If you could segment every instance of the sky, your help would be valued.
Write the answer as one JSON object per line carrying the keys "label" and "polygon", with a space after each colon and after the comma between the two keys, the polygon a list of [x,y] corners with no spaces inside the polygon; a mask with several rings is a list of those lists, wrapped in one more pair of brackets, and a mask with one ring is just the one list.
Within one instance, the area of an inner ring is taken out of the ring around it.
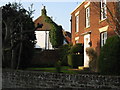
{"label": "sky", "polygon": [[[20,1],[25,9],[29,9],[27,8],[30,7],[30,6],[33,2],[33,10],[35,10],[34,14],[32,15],[34,16],[33,20],[37,19],[41,14],[41,10],[43,5],[46,6],[47,14],[50,18],[51,16],[54,22],[55,21],[58,25],[62,25],[63,29],[66,31],[72,32],[71,31],[71,25],[70,21],[71,17],[71,13],[81,2],[83,0],[79,0],[80,2],[76,1],[72,2],[74,1],[69,2],[71,1],[67,2],[61,2],[63,1],[59,2],[53,2],[55,1],[47,2],[39,2],[34,0],[34,1],[29,2],[25,2],[24,0],[24,2]],[[9,2],[8,0],[5,2],[0,2],[0,6],[2,6]],[[16,1],[11,1],[14,2]]]}

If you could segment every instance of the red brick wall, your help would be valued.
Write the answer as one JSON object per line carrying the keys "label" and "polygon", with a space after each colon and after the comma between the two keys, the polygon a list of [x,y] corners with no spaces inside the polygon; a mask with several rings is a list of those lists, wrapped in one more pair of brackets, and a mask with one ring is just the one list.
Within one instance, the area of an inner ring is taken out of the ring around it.
{"label": "red brick wall", "polygon": [[[90,8],[90,27],[88,28],[85,27],[85,6],[84,8],[85,3],[86,2],[82,3],[75,11],[73,11],[71,15],[72,15],[72,30],[71,28],[72,32],[71,30],[72,34],[72,41],[74,45],[75,43],[75,37],[79,36],[79,43],[84,43],[84,35],[80,35],[86,32],[91,31],[91,33],[90,38],[92,42],[92,46],[90,46],[94,48],[99,52],[100,50],[100,35],[99,28],[101,28],[107,25],[109,25],[107,32],[108,36],[109,37],[116,34],[114,32],[115,27],[115,23],[112,18],[108,11],[107,12],[107,19],[103,21],[100,20],[100,2],[91,2],[89,6]],[[76,14],[79,10],[79,31],[77,34],[75,31],[75,12]],[[112,13],[114,15],[116,15],[115,4],[116,3],[111,2],[107,2],[107,5],[109,9]]]}

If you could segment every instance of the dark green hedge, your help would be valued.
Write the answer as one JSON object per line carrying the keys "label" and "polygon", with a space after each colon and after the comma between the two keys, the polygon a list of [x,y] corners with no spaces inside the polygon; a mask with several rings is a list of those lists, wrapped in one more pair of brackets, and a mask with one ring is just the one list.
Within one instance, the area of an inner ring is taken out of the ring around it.
{"label": "dark green hedge", "polygon": [[84,55],[82,54],[78,54],[80,55],[74,54],[69,54],[68,57],[68,65],[74,68],[78,68],[78,66],[83,66],[83,65],[84,61],[83,63]]}
{"label": "dark green hedge", "polygon": [[114,36],[109,38],[108,38],[105,45],[101,48],[101,50],[99,58],[99,65],[98,63],[99,68],[99,72],[102,74],[119,74],[120,76],[120,38],[118,36]]}
{"label": "dark green hedge", "polygon": [[71,49],[72,44],[66,44],[62,46],[61,47],[60,46],[58,50],[59,52],[59,57],[63,66],[68,65],[68,61],[67,56],[69,53],[70,48]]}
{"label": "dark green hedge", "polygon": [[82,54],[84,53],[84,49],[83,44],[79,43],[77,44],[76,44],[73,46],[71,48],[69,52],[72,53],[78,53],[78,52]]}
{"label": "dark green hedge", "polygon": [[68,61],[68,65],[74,68],[78,68],[78,66],[83,66],[84,58],[84,49],[83,44],[79,43],[78,43],[71,47],[70,51],[69,49]]}

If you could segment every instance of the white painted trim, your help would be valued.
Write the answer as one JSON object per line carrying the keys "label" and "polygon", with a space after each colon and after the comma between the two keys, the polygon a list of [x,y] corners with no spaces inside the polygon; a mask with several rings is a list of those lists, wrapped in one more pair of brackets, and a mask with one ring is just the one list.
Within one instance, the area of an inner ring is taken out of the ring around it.
{"label": "white painted trim", "polygon": [[83,35],[90,34],[92,32],[90,31],[80,34]]}
{"label": "white painted trim", "polygon": [[89,67],[89,57],[86,52],[86,48],[90,47],[89,43],[90,41],[90,34],[85,34],[84,37],[84,67]]}
{"label": "white painted trim", "polygon": [[75,12],[75,16],[79,15],[79,10],[76,14]]}
{"label": "white painted trim", "polygon": [[80,37],[75,37],[75,40],[78,40],[79,38]]}
{"label": "white painted trim", "polygon": [[78,8],[87,0],[83,0],[82,4],[81,2],[80,5],[77,6],[71,13],[71,14]]}
{"label": "white painted trim", "polygon": [[101,28],[99,28],[99,32],[102,33],[100,32],[104,32],[108,30],[109,25],[106,26]]}
{"label": "white painted trim", "polygon": [[90,0],[88,3],[84,5],[84,8],[87,8],[90,4]]}

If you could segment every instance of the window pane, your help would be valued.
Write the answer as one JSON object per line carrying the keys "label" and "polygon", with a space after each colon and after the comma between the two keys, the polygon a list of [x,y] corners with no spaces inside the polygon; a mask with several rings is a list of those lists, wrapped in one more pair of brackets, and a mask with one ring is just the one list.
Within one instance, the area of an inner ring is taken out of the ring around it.
{"label": "window pane", "polygon": [[79,16],[76,16],[76,32],[80,31],[79,30]]}
{"label": "window pane", "polygon": [[105,19],[107,16],[106,17],[107,13],[106,9],[107,11],[106,6],[106,0],[101,0],[101,20]]}
{"label": "window pane", "polygon": [[86,8],[86,27],[89,27],[90,25],[90,7]]}
{"label": "window pane", "polygon": [[103,46],[103,33],[101,33],[101,46]]}
{"label": "window pane", "polygon": [[107,32],[102,32],[104,33],[101,33],[100,37],[101,35],[101,46],[102,46],[106,43],[107,37]]}
{"label": "window pane", "polygon": [[107,37],[107,32],[104,32],[104,45],[106,43]]}

